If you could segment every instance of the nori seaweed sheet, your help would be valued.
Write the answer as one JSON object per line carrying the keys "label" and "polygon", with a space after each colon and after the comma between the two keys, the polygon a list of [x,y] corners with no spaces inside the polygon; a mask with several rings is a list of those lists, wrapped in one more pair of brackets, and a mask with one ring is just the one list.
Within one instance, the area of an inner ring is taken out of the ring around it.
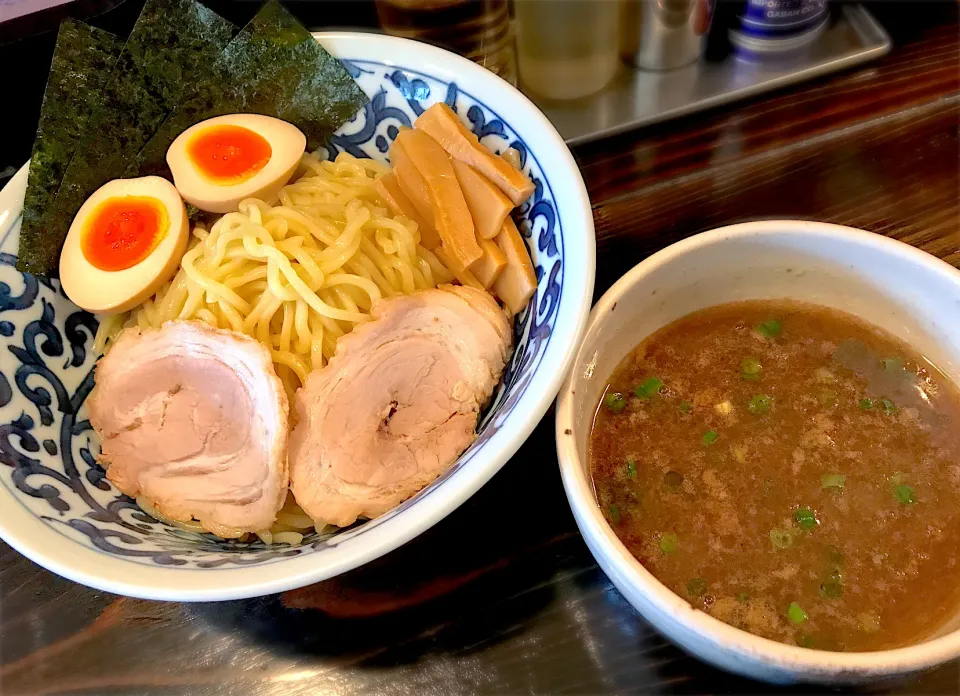
{"label": "nori seaweed sheet", "polygon": [[[68,165],[81,139],[85,124],[98,104],[123,45],[122,40],[110,33],[69,19],[61,22],[43,100],[37,133],[33,146],[23,211],[17,267],[20,271],[42,274],[50,268],[45,260],[49,257],[45,242],[47,220],[52,210],[52,204]],[[54,250],[55,258],[60,253],[58,248]]]}
{"label": "nori seaweed sheet", "polygon": [[369,100],[339,60],[330,55],[295,18],[279,4],[271,0],[264,5],[257,14],[224,49],[213,72],[196,82],[139,155],[136,166],[127,171],[128,176],[151,174],[170,177],[165,161],[166,151],[177,136],[192,125],[211,117],[233,113],[256,113],[276,117],[294,124],[304,132],[311,150],[325,143],[335,130],[355,115]]}
{"label": "nori seaweed sheet", "polygon": [[105,88],[102,102],[89,120],[83,139],[69,165],[56,198],[43,249],[45,253],[36,257],[35,272],[50,276],[57,276],[58,258],[71,221],[86,198],[103,184],[122,175],[142,147],[155,132],[178,101],[184,88],[193,81],[203,79],[215,63],[217,57],[233,36],[236,27],[194,0],[148,0],[114,68],[112,79]]}

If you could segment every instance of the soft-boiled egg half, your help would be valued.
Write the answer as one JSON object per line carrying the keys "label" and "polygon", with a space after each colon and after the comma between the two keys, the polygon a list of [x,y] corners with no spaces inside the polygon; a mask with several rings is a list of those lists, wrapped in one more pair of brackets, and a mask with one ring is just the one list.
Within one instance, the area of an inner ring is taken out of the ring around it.
{"label": "soft-boiled egg half", "polygon": [[185,252],[189,236],[189,220],[183,203],[173,184],[160,177],[148,176],[143,178],[114,180],[106,183],[86,200],[71,224],[60,258],[60,279],[63,290],[76,305],[93,313],[109,314],[128,310],[145,300],[173,275]]}
{"label": "soft-boiled egg half", "polygon": [[272,204],[294,173],[306,148],[306,137],[298,128],[282,120],[258,114],[231,114],[205,120],[184,131],[171,145],[165,156],[177,189],[184,200],[202,210],[213,213],[226,213],[236,211],[240,202],[248,198],[256,198]]}

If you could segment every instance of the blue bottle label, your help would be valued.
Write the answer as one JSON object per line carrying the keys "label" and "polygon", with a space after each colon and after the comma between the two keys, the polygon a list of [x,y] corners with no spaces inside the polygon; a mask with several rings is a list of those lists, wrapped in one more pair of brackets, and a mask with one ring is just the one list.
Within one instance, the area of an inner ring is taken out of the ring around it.
{"label": "blue bottle label", "polygon": [[788,36],[804,32],[824,18],[827,8],[827,0],[747,0],[741,20],[741,30],[745,33],[756,36]]}

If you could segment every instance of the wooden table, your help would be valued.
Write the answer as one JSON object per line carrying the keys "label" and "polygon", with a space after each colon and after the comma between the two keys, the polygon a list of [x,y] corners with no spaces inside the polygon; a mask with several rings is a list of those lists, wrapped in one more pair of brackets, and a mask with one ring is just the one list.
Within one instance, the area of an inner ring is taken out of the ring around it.
{"label": "wooden table", "polygon": [[[595,564],[576,530],[558,476],[551,412],[520,451],[481,492],[430,531],[386,557],[336,579],[280,595],[216,604],[174,604],[123,598],[87,589],[52,575],[0,543],[0,694],[19,694],[404,694],[525,693],[769,693],[774,689],[708,668],[663,640],[629,606]],[[580,148],[576,153],[593,202],[598,242],[597,296],[630,267],[663,246],[706,229],[745,220],[775,217],[816,219],[857,226],[907,241],[960,267],[960,29],[954,5],[920,4],[919,8],[876,7],[897,39],[897,49],[880,63],[768,97]],[[955,663],[908,682],[862,690],[960,694],[960,665]]]}

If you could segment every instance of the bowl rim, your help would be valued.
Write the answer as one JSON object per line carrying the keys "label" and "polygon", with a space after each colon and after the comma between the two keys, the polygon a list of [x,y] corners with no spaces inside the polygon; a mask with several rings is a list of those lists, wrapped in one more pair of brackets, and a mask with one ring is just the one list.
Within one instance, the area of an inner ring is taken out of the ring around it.
{"label": "bowl rim", "polygon": [[643,260],[618,279],[593,307],[580,348],[558,397],[555,426],[559,466],[564,489],[578,525],[596,559],[605,570],[607,563],[615,574],[684,629],[707,641],[713,648],[751,662],[762,662],[772,667],[791,670],[806,678],[823,680],[841,676],[880,676],[917,671],[942,664],[960,656],[960,628],[933,640],[900,648],[863,652],[837,652],[792,646],[755,635],[725,623],[694,607],[655,578],[626,548],[603,517],[577,451],[574,411],[574,393],[580,380],[576,368],[583,360],[587,337],[611,317],[611,307],[630,289],[656,270],[692,251],[738,239],[786,235],[809,234],[814,244],[819,239],[841,239],[915,264],[957,286],[960,295],[960,271],[944,261],[910,245],[879,234],[840,225],[798,220],[764,220],[731,225],[703,232],[674,243]]}
{"label": "bowl rim", "polygon": [[[563,178],[562,197],[555,195],[557,217],[569,233],[565,240],[563,283],[583,292],[579,299],[574,291],[558,312],[552,338],[513,411],[467,465],[443,482],[444,494],[427,496],[400,514],[364,534],[362,542],[349,540],[320,554],[308,553],[259,566],[208,569],[152,567],[109,556],[73,539],[66,539],[12,499],[0,507],[0,535],[11,547],[46,568],[69,579],[100,590],[146,599],[182,601],[220,601],[272,594],[318,582],[364,564],[399,547],[430,528],[472,496],[510,459],[543,417],[559,389],[587,323],[595,274],[595,238],[592,211],[585,185],[570,150],[551,123],[530,100],[510,84],[472,61],[434,46],[402,38],[362,32],[314,32],[313,36],[334,55],[345,60],[372,60],[390,66],[425,71],[442,81],[456,81],[470,95],[492,104],[498,115],[509,111],[509,123],[528,143],[534,139],[544,173],[556,188],[558,179]],[[21,199],[0,207],[0,221],[9,233],[18,218]],[[13,181],[24,185],[29,162],[14,176],[0,194],[10,195]],[[0,499],[14,495],[0,489]]]}

